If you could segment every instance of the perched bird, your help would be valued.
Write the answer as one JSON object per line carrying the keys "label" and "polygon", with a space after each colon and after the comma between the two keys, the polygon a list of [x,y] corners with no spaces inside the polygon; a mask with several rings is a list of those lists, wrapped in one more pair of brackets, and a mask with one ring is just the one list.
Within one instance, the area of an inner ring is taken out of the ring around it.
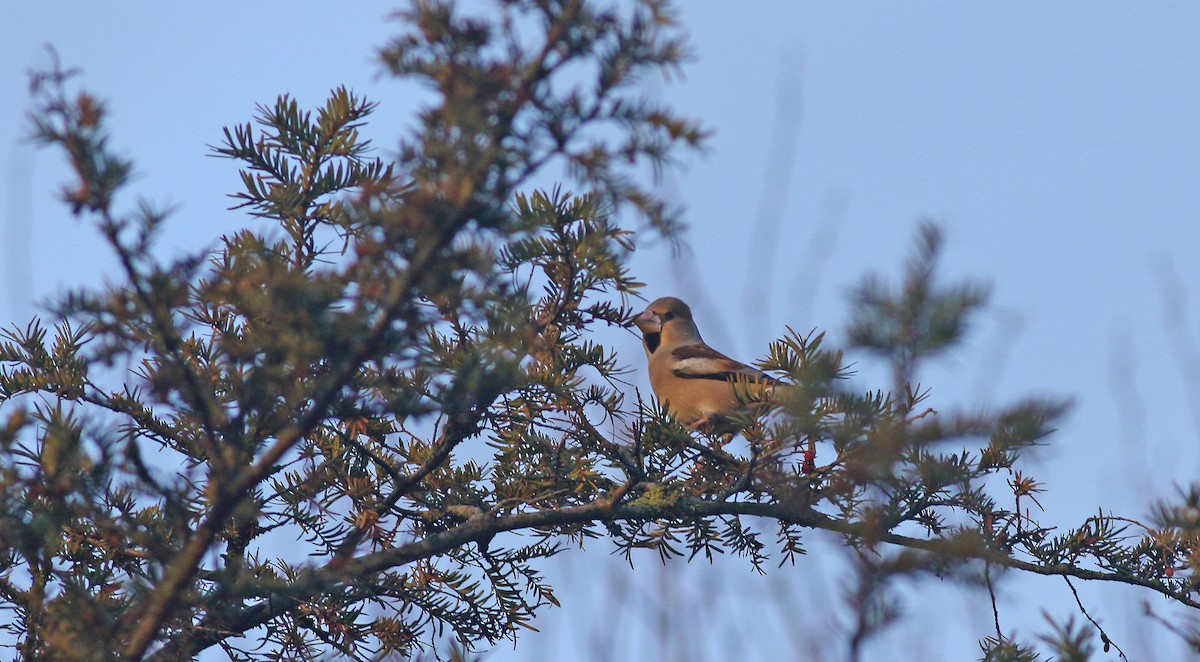
{"label": "perched bird", "polygon": [[726,418],[731,414],[745,411],[746,405],[739,401],[738,394],[745,400],[762,400],[778,382],[759,370],[729,358],[705,344],[694,321],[689,306],[679,298],[665,297],[656,300],[631,321],[642,333],[649,366],[649,377],[654,393],[671,415],[690,428],[713,433],[728,433],[738,431]]}

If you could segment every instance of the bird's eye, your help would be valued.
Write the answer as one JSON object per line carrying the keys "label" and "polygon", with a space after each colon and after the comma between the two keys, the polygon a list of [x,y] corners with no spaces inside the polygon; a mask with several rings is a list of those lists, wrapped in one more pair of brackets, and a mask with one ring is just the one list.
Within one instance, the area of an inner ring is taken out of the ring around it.
{"label": "bird's eye", "polygon": [[669,321],[675,318],[675,313],[671,311],[669,311],[665,313],[663,317],[664,321]]}

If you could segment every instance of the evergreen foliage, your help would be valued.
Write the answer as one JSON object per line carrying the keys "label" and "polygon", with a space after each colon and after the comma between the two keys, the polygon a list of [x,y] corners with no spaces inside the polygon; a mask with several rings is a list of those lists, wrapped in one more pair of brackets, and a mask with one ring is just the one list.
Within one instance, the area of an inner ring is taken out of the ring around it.
{"label": "evergreen foliage", "polygon": [[[1051,528],[1030,514],[1042,486],[1019,467],[1023,452],[1047,441],[1067,403],[1037,398],[980,412],[935,411],[916,379],[920,365],[959,343],[988,293],[979,285],[944,286],[935,278],[941,235],[925,225],[898,287],[868,278],[855,296],[848,338],[892,367],[893,385],[863,394],[847,388],[848,365],[821,333],[790,333],[771,345],[760,367],[789,384],[759,418],[746,421],[741,445],[687,431],[653,403],[630,400],[622,377],[641,357],[618,357],[595,337],[597,328],[625,326],[641,286],[626,266],[640,236],[678,238],[678,217],[654,190],[654,174],[705,138],[697,124],[637,97],[630,85],[641,77],[674,73],[687,52],[669,7],[656,0],[615,7],[582,0],[502,0],[488,12],[470,15],[448,2],[420,0],[400,16],[401,34],[381,51],[388,72],[420,81],[436,94],[393,161],[381,160],[358,132],[377,106],[340,87],[312,112],[285,95],[246,124],[229,128],[214,153],[239,163],[242,187],[232,199],[256,220],[209,251],[163,263],[154,239],[167,215],[145,203],[118,205],[133,166],[109,148],[102,102],[73,88],[69,73],[57,69],[35,76],[35,125],[40,141],[64,148],[77,175],[62,197],[105,238],[124,271],[108,285],[71,292],[43,319],[5,328],[0,339],[0,599],[12,618],[5,626],[21,659],[186,659],[217,646],[234,659],[372,658],[430,652],[449,639],[467,651],[512,638],[557,597],[539,572],[539,560],[604,537],[628,555],[647,547],[665,560],[735,554],[761,572],[783,572],[818,529],[840,536],[858,571],[851,653],[896,615],[889,588],[898,577],[934,575],[990,584],[999,569],[1131,584],[1196,609],[1197,489],[1158,509],[1152,526],[1101,512],[1073,528]],[[1043,648],[1067,659],[1087,659],[1092,629],[1070,622],[1052,627]],[[1038,660],[1037,647],[1000,632],[981,640],[984,660]],[[531,182],[561,176],[561,187],[541,192]]]}

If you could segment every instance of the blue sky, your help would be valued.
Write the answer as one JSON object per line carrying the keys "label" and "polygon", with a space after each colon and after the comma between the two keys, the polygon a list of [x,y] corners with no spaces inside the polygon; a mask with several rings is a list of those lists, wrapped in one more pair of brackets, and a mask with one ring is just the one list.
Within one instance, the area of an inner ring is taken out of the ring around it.
{"label": "blue sky", "polygon": [[[663,192],[687,207],[689,250],[682,261],[652,243],[634,259],[650,298],[674,293],[690,301],[709,343],[745,361],[760,356],[785,327],[827,329],[837,342],[846,316],[845,292],[868,271],[895,274],[910,247],[918,219],[933,218],[946,227],[945,274],[992,282],[995,297],[966,345],[925,373],[936,407],[1001,403],[1032,393],[1072,396],[1077,406],[1057,436],[1028,466],[1046,485],[1044,519],[1069,526],[1098,508],[1137,517],[1200,470],[1200,194],[1200,5],[1193,2],[834,3],[765,1],[753,3],[690,2],[681,13],[696,52],[681,81],[645,83],[645,91],[715,130],[706,154],[690,157],[663,182]],[[322,102],[328,89],[344,84],[382,104],[368,132],[385,151],[412,116],[413,90],[381,77],[372,55],[393,30],[386,3],[209,3],[144,10],[133,4],[57,2],[9,6],[0,29],[0,148],[4,177],[0,192],[0,315],[22,324],[53,292],[109,278],[113,263],[90,228],[75,221],[53,196],[67,175],[59,154],[37,151],[28,142],[26,70],[49,63],[43,44],[55,44],[65,65],[82,67],[87,88],[109,101],[115,145],[136,160],[138,194],[178,208],[164,238],[164,253],[195,249],[252,220],[226,209],[238,181],[234,164],[205,156],[226,125],[249,120],[255,107],[287,91],[310,107]],[[563,595],[585,596],[538,621],[547,634],[522,641],[522,652],[546,656],[613,600],[589,568],[600,567],[612,583],[641,582],[644,601],[689,609],[708,586],[733,610],[702,640],[719,651],[723,632],[769,654],[790,621],[768,600],[785,586],[803,606],[836,602],[835,562],[810,557],[808,566],[758,579],[737,564],[658,571],[648,557],[636,574],[618,579],[603,548],[558,563]],[[980,595],[926,584],[907,598],[914,612],[929,598],[963,615],[934,627],[913,614],[878,645],[949,660],[969,658],[990,623],[990,609]],[[1126,651],[1161,651],[1166,633],[1137,619],[1142,594],[1083,586],[1080,593]],[[1005,628],[1040,628],[1039,603],[1065,617],[1072,600],[1060,581],[1006,583]],[[634,623],[627,637],[655,651],[650,626]],[[640,369],[641,350],[632,338],[617,344],[623,358]]]}

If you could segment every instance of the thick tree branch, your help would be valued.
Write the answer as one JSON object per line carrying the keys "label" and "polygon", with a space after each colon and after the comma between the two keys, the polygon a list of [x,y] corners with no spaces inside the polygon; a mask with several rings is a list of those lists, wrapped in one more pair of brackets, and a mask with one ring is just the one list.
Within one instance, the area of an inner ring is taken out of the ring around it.
{"label": "thick tree branch", "polygon": [[763,517],[788,524],[850,536],[868,541],[921,551],[952,560],[976,560],[1044,576],[1058,576],[1120,583],[1148,588],[1189,607],[1200,608],[1199,603],[1152,580],[1135,576],[1087,569],[1067,564],[1044,565],[1020,560],[969,537],[922,539],[880,530],[870,522],[837,519],[807,507],[781,503],[733,502],[683,498],[670,505],[651,505],[633,501],[614,506],[608,497],[581,506],[519,513],[497,517],[485,512],[451,529],[391,549],[364,555],[345,563],[331,564],[305,572],[287,594],[272,594],[241,610],[222,613],[220,622],[205,622],[170,641],[153,659],[168,660],[195,654],[223,639],[225,631],[245,632],[260,626],[337,585],[350,582],[414,562],[440,556],[461,545],[506,532],[609,521],[649,521],[737,515]]}

